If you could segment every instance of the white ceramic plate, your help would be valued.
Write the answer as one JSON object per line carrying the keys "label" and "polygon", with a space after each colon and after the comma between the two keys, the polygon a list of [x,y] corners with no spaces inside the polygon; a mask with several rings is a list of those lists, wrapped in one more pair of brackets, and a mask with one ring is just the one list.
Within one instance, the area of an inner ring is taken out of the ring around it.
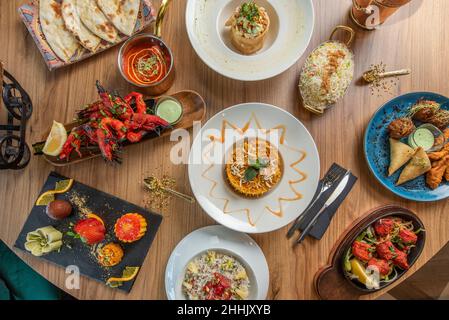
{"label": "white ceramic plate", "polygon": [[[217,114],[206,123],[195,139],[190,153],[188,170],[190,183],[194,194],[197,200],[206,213],[219,223],[233,230],[248,233],[260,233],[269,232],[284,227],[300,215],[306,208],[311,201],[318,185],[320,170],[320,164],[318,152],[312,136],[300,121],[283,109],[270,105],[259,103],[246,103],[229,108]],[[274,189],[263,197],[256,199],[250,199],[239,196],[229,187],[224,175],[225,159],[235,142],[250,137],[256,137],[267,140],[277,148],[281,155],[283,163],[283,177]],[[238,129],[245,127],[247,131],[243,132]],[[266,133],[273,128],[280,128],[269,131],[272,135]],[[227,130],[222,130],[224,123]],[[216,138],[211,140],[211,135]]]}
{"label": "white ceramic plate", "polygon": [[225,27],[225,23],[235,10],[245,0],[188,0],[186,12],[186,22],[188,35],[192,45],[199,56],[210,68],[227,77],[238,80],[247,81],[254,81],[267,79],[280,74],[295,64],[305,51],[310,41],[314,26],[314,11],[312,0],[257,0],[256,3],[265,8],[270,16],[271,26],[263,48],[258,52],[249,56],[242,55],[233,47],[230,40],[229,29]]}
{"label": "white ceramic plate", "polygon": [[257,243],[248,235],[230,230],[222,226],[209,226],[195,231],[186,236],[175,248],[170,257],[166,268],[165,279],[165,287],[168,300],[185,300],[186,298],[182,292],[182,283],[187,264],[193,259],[210,250],[219,252],[230,255],[237,259],[245,268],[248,274],[250,281],[250,294],[248,299],[253,300],[265,300],[267,295],[269,284],[269,272],[267,263],[264,255]]}

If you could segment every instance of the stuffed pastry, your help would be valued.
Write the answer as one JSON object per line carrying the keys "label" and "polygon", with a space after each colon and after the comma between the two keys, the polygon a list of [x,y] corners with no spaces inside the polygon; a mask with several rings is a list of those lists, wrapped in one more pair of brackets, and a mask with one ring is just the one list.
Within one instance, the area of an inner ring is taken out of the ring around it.
{"label": "stuffed pastry", "polygon": [[248,55],[255,53],[260,50],[263,46],[265,38],[270,26],[270,20],[266,11],[263,7],[259,7],[254,1],[249,1],[238,7],[235,12],[226,23],[226,26],[231,28],[231,40],[234,47],[243,54]]}

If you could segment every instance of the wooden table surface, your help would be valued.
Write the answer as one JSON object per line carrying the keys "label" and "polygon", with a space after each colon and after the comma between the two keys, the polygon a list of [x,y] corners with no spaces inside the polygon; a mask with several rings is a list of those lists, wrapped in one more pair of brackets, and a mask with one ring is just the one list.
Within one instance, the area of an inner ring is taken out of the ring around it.
{"label": "wooden table surface", "polygon": [[[297,88],[298,76],[304,57],[290,69],[276,78],[256,83],[244,83],[224,78],[210,69],[197,57],[188,40],[184,20],[186,0],[175,0],[171,5],[163,29],[163,36],[176,55],[177,79],[170,92],[186,89],[196,90],[203,95],[208,105],[207,119],[226,107],[249,101],[258,101],[283,107],[299,118],[312,133],[320,152],[322,175],[334,161],[353,171],[360,179],[338,212],[322,241],[307,239],[302,246],[293,249],[285,237],[287,227],[276,232],[253,236],[266,255],[270,271],[269,299],[317,299],[313,286],[313,276],[320,267],[326,263],[330,250],[341,233],[358,217],[371,208],[384,204],[396,203],[414,210],[422,219],[426,226],[428,236],[425,250],[417,263],[408,274],[412,274],[443,247],[449,239],[448,201],[421,204],[405,201],[384,190],[369,172],[363,155],[362,138],[366,125],[377,108],[394,96],[373,97],[368,88],[353,84],[344,100],[322,117],[313,116],[301,108]],[[79,64],[50,73],[17,13],[17,7],[30,0],[0,1],[0,59],[6,63],[6,67],[21,83],[33,98],[34,112],[27,129],[29,144],[40,139],[42,134],[51,126],[53,119],[63,123],[69,121],[79,107],[98,98],[93,84],[98,79],[108,87],[116,88],[125,93],[132,90],[119,75],[116,66],[117,47]],[[413,71],[411,76],[402,79],[393,96],[413,91],[431,91],[449,95],[449,67],[446,54],[449,34],[445,29],[449,0],[424,1],[414,0],[402,9],[379,30],[372,32],[358,30],[354,46],[357,78],[372,63],[384,62],[392,68],[410,67]],[[168,154],[173,143],[168,138],[128,147],[122,166],[107,166],[100,158],[68,167],[55,169],[59,173],[139,205],[143,205],[144,195],[139,183],[144,172],[151,172],[157,169],[176,178],[181,191],[190,192],[186,165],[170,165]],[[80,290],[68,291],[79,299],[165,299],[164,278],[165,267],[170,254],[178,242],[193,230],[215,223],[196,205],[187,205],[180,201],[174,201],[164,215],[164,220],[131,293],[127,295],[82,277]],[[0,172],[0,239],[12,246],[28,215],[49,172],[54,169],[41,158],[33,157],[31,163],[25,170],[17,172],[7,171]],[[315,30],[307,53],[328,37],[334,26],[348,23],[348,10],[351,5],[351,0],[314,0],[316,15]],[[63,288],[65,281],[64,269],[19,252],[20,257],[46,278]]]}

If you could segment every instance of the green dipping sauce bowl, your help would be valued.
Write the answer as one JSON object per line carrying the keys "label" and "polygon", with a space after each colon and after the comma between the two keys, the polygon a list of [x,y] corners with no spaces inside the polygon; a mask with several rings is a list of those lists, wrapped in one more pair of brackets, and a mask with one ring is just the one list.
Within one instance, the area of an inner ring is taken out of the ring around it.
{"label": "green dipping sauce bowl", "polygon": [[436,127],[430,124],[424,124],[417,128],[408,138],[408,143],[412,148],[417,149],[418,147],[422,147],[426,153],[434,152],[438,151],[442,149],[446,142],[443,132]]}
{"label": "green dipping sauce bowl", "polygon": [[155,112],[156,115],[170,123],[172,126],[180,122],[183,116],[183,109],[182,105],[178,100],[174,98],[169,96],[165,96],[160,98],[156,105]]}

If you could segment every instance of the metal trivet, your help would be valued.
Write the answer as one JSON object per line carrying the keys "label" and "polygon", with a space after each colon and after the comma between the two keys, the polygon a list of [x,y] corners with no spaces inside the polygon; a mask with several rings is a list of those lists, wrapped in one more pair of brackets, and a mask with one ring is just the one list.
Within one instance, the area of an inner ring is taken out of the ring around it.
{"label": "metal trivet", "polygon": [[[15,170],[19,170],[25,168],[30,161],[31,153],[29,148],[25,141],[26,129],[26,122],[31,117],[33,109],[31,99],[27,93],[14,78],[5,70],[0,61],[0,76],[2,79],[2,100],[8,112],[6,124],[0,124],[0,170],[8,169]],[[6,118],[1,115],[2,109],[0,105],[0,121]]]}

